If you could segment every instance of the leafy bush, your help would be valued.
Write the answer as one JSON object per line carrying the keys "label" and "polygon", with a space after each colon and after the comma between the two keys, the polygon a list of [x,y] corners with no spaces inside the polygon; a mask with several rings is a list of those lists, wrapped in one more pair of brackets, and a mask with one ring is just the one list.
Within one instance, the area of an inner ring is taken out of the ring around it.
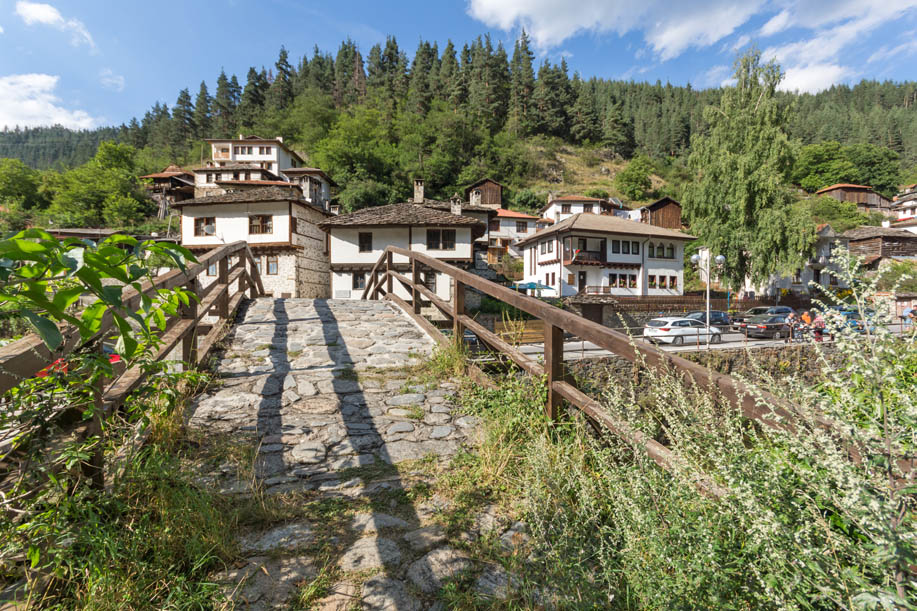
{"label": "leafy bush", "polygon": [[630,199],[637,200],[642,199],[651,186],[649,175],[653,171],[652,163],[648,157],[644,155],[639,155],[629,162],[626,168],[617,174],[614,179],[614,185],[620,192]]}

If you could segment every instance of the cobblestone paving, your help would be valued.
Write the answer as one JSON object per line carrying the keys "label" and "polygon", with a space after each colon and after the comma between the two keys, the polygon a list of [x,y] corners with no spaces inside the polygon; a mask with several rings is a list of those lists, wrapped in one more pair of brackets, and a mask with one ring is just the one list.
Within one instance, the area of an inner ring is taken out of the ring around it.
{"label": "cobblestone paving", "polygon": [[[453,413],[453,382],[412,386],[406,370],[432,354],[433,342],[401,312],[389,303],[345,300],[261,299],[250,302],[239,316],[216,368],[223,384],[196,402],[188,425],[204,434],[251,440],[254,478],[244,479],[229,465],[202,475],[202,481],[228,495],[251,495],[256,491],[268,498],[291,498],[306,508],[333,499],[345,507],[322,523],[306,512],[301,518],[249,529],[238,534],[240,562],[214,577],[226,585],[226,594],[241,608],[260,609],[289,608],[300,589],[333,564],[334,585],[309,607],[323,609],[442,609],[435,595],[446,581],[472,569],[481,574],[474,587],[484,596],[502,597],[515,579],[451,546],[437,517],[442,504],[437,495],[414,502],[406,493],[433,480],[422,471],[398,468],[404,461],[446,461],[460,449],[477,424],[476,418]],[[495,529],[500,525],[485,515]]]}

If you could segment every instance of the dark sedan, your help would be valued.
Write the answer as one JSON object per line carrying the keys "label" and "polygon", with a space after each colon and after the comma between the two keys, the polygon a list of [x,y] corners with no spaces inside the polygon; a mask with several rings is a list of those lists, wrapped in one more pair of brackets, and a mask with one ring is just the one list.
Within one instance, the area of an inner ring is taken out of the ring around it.
{"label": "dark sedan", "polygon": [[[729,329],[731,325],[731,321],[728,313],[716,310],[710,310],[710,321],[711,326]],[[686,318],[697,320],[705,324],[706,320],[706,311],[693,311],[685,315]]]}
{"label": "dark sedan", "polygon": [[766,314],[750,317],[746,322],[745,330],[749,337],[780,339],[788,337],[789,331],[786,322],[786,315],[777,315]]}
{"label": "dark sedan", "polygon": [[759,316],[767,313],[771,306],[757,306],[736,315],[732,320],[733,328],[737,330],[744,330],[745,325],[744,323],[750,318],[754,316]]}

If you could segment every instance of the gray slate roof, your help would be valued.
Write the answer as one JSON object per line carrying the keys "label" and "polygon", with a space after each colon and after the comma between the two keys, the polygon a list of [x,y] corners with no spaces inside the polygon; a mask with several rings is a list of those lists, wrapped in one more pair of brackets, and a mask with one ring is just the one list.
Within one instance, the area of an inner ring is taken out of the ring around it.
{"label": "gray slate roof", "polygon": [[636,235],[659,238],[686,240],[692,240],[696,237],[682,232],[622,218],[610,215],[600,215],[589,213],[578,213],[548,227],[540,230],[531,236],[519,242],[519,247],[551,235],[568,231],[577,230]]}
{"label": "gray slate roof", "polygon": [[298,194],[298,190],[292,183],[290,187],[270,186],[238,191],[186,200],[174,203],[172,207],[178,207],[190,205],[203,205],[233,203],[246,203],[269,202],[288,201],[297,202],[315,208]]}
{"label": "gray slate roof", "polygon": [[472,234],[483,235],[484,229],[484,224],[476,219],[438,210],[429,206],[410,203],[398,203],[388,205],[363,208],[352,213],[333,217],[319,224],[319,227],[327,231],[336,227],[381,226],[466,226],[472,228]]}
{"label": "gray slate roof", "polygon": [[917,239],[917,235],[901,229],[888,228],[884,227],[862,226],[846,231],[842,236],[854,240],[859,240],[880,237],[904,238],[911,239]]}

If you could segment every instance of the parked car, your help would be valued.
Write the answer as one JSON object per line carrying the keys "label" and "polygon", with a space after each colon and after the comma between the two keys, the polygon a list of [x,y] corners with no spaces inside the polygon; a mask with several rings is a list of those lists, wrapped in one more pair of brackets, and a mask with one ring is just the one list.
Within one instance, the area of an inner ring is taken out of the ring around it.
{"label": "parked car", "polygon": [[874,333],[877,329],[874,312],[867,310],[865,318],[857,311],[845,311],[841,313],[845,316],[846,325],[860,333],[865,333],[868,324],[869,333]]}
{"label": "parked car", "polygon": [[643,335],[645,340],[654,343],[666,343],[676,345],[682,345],[686,343],[707,342],[709,337],[710,343],[719,343],[722,339],[720,330],[715,327],[708,327],[702,322],[696,319],[677,317],[654,318],[644,325]]}
{"label": "parked car", "polygon": [[748,309],[744,312],[738,314],[732,318],[732,328],[739,331],[743,331],[745,327],[744,323],[751,317],[766,314],[770,308],[769,306],[759,306]]}
{"label": "parked car", "polygon": [[[715,310],[710,310],[710,316],[711,324],[716,327],[730,328],[731,324],[731,320],[727,312]],[[706,311],[693,311],[685,315],[685,318],[694,319],[704,323],[706,320]]]}
{"label": "parked car", "polygon": [[789,333],[789,329],[786,322],[787,314],[776,315],[768,314],[763,314],[750,317],[746,322],[745,332],[750,337],[780,339],[788,337]]}

